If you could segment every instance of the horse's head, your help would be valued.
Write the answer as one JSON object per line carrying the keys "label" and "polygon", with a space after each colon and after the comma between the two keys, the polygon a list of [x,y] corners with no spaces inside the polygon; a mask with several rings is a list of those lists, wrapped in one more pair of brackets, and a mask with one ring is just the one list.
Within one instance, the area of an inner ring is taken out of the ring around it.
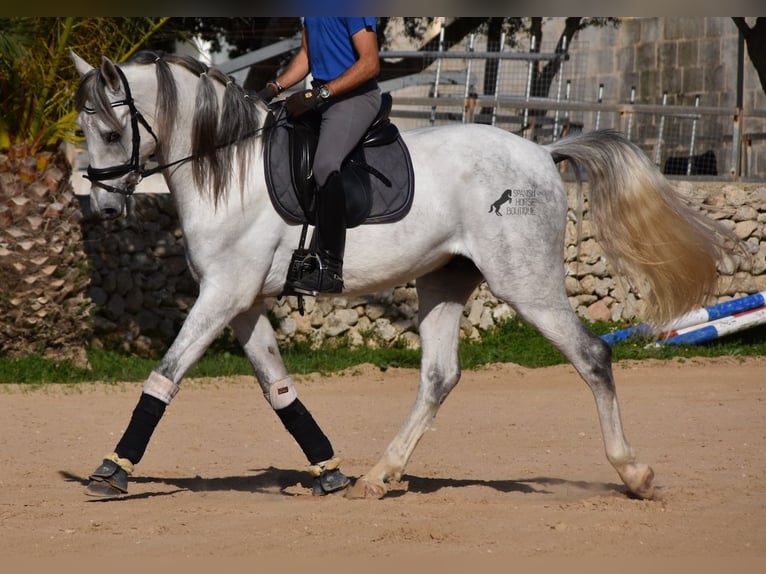
{"label": "horse's head", "polygon": [[[155,150],[157,139],[154,133],[137,108],[127,79],[123,71],[107,58],[103,58],[99,68],[93,67],[72,51],[71,55],[81,79],[76,98],[76,106],[79,113],[78,122],[85,135],[90,161],[86,176],[91,182],[90,198],[92,211],[104,218],[111,219],[121,216],[125,210],[126,196],[131,195],[142,176],[145,162]],[[152,137],[140,138],[142,131]]]}

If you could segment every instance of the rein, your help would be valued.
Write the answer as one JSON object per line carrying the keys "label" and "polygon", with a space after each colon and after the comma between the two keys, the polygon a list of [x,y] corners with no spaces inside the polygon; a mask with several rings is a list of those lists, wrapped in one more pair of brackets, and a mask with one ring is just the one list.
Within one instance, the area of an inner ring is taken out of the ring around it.
{"label": "rein", "polygon": [[[120,67],[116,68],[125,91],[125,98],[111,103],[111,107],[128,106],[131,120],[132,138],[132,152],[130,162],[105,168],[94,168],[89,165],[84,176],[94,185],[109,192],[127,196],[132,196],[137,185],[142,179],[160,172],[165,169],[197,159],[198,155],[191,155],[147,169],[140,162],[140,137],[139,124],[143,126],[159,145],[159,140],[149,124],[135,105],[127,79]],[[138,179],[125,188],[121,188],[103,183],[103,181],[118,178],[131,173],[137,173]],[[239,140],[231,141],[217,145],[215,149],[222,149],[245,139],[256,136],[267,129],[269,121],[267,125],[256,129]],[[97,110],[89,108],[84,108],[85,113],[95,114]]]}

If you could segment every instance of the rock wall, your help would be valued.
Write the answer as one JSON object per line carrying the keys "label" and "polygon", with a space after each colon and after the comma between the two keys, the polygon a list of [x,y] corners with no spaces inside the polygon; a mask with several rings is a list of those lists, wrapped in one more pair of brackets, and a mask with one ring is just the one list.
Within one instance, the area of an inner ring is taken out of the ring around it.
{"label": "rock wall", "polygon": [[184,254],[183,238],[172,199],[169,195],[135,195],[127,216],[113,221],[102,221],[90,216],[87,196],[79,196],[82,211],[89,215],[83,221],[83,248],[90,262],[90,281],[85,293],[98,309],[93,318],[93,337],[90,343],[97,347],[113,348],[148,356],[155,356],[161,353],[173,340],[198,294],[198,287],[188,271]]}
{"label": "rock wall", "polygon": [[[157,354],[172,340],[197,294],[197,287],[187,271],[183,255],[183,238],[177,223],[171,198],[166,195],[139,195],[131,217],[112,222],[83,221],[85,244],[91,263],[91,281],[86,293],[96,306],[93,344],[115,346],[143,354]],[[412,283],[367,296],[318,299],[305,298],[305,315],[298,313],[296,297],[269,299],[268,306],[279,339],[288,341],[301,336],[317,343],[331,337],[346,337],[352,345],[388,345],[396,343],[417,347],[417,294]],[[747,244],[753,256],[749,261],[728,261],[721,271],[719,301],[766,290],[766,239],[762,228],[766,217],[766,187],[753,184],[733,184],[676,182],[677,188],[693,202],[730,227]],[[580,245],[575,244],[577,228],[575,214],[574,186],[569,186],[570,207],[565,254],[567,270],[566,287],[571,305],[582,318],[591,321],[632,321],[643,316],[644,303],[624,281],[613,275],[589,226],[587,204]],[[493,297],[483,283],[467,302],[461,326],[463,336],[473,337],[514,314],[511,308]]]}

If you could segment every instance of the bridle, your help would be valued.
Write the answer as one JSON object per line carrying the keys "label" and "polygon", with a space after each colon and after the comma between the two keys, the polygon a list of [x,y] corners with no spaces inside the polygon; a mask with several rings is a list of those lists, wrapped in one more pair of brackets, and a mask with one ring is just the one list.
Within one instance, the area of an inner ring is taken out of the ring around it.
{"label": "bridle", "polygon": [[[144,164],[140,163],[140,137],[139,124],[143,126],[159,146],[159,139],[135,105],[128,82],[121,68],[116,65],[116,68],[125,92],[125,98],[110,103],[112,108],[125,105],[129,108],[132,133],[132,152],[130,162],[124,164],[103,168],[94,168],[89,165],[85,176],[92,184],[109,192],[126,196],[130,196],[134,193],[136,186],[143,178],[160,172],[165,169],[193,160],[196,156],[190,155],[168,163],[155,166],[149,169],[145,169]],[[138,174],[136,180],[127,187],[121,188],[103,183],[104,180],[116,179],[132,173]],[[268,125],[256,129],[246,137],[251,137],[267,130]],[[83,111],[88,114],[96,114],[96,109],[84,107]],[[221,148],[237,143],[232,141],[215,146]]]}
{"label": "bridle", "polygon": [[[139,124],[143,126],[159,145],[159,140],[151,127],[136,107],[126,78],[123,71],[119,67],[115,67],[118,73],[125,92],[125,98],[110,103],[112,108],[125,105],[129,108],[132,133],[132,153],[129,163],[103,168],[95,168],[89,165],[85,177],[94,185],[110,192],[128,196],[134,193],[136,185],[142,178],[160,171],[168,165],[160,166],[147,170],[140,162],[140,137]],[[137,174],[138,178],[127,187],[121,188],[106,184],[101,182],[116,179],[131,173]],[[96,110],[87,107],[82,110],[89,114],[95,114]]]}

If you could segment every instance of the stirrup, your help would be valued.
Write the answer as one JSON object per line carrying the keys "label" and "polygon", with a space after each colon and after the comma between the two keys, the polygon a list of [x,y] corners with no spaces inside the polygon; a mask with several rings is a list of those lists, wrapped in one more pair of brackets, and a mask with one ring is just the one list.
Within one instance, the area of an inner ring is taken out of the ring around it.
{"label": "stirrup", "polygon": [[296,295],[300,298],[304,295],[314,295],[314,292],[307,292],[303,289],[296,289],[296,286],[301,286],[301,280],[311,274],[314,269],[318,267],[321,263],[317,254],[301,247],[294,250],[289,266],[287,276],[282,295],[286,296],[291,295]]}
{"label": "stirrup", "polygon": [[311,273],[315,268],[321,264],[318,254],[307,249],[301,247],[294,250],[288,270],[285,286],[286,291],[290,285],[295,283],[305,276]]}
{"label": "stirrup", "polygon": [[305,249],[300,248],[295,250],[290,265],[286,282],[283,291],[284,295],[299,295],[316,296],[320,293],[341,293],[344,286],[342,276],[329,265],[325,264],[317,253],[311,252]]}

